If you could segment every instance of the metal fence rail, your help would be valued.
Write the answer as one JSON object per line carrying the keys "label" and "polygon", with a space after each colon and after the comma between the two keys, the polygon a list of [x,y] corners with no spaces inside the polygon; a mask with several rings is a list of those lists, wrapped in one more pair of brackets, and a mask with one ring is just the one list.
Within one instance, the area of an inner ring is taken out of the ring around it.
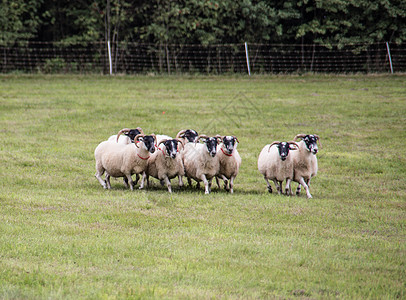
{"label": "metal fence rail", "polygon": [[[391,72],[390,62],[392,62],[394,72],[406,72],[406,45],[400,45],[380,43],[371,45],[349,45],[339,49],[336,47],[332,49],[317,45],[259,44],[248,44],[246,49],[244,44],[208,45],[162,45],[131,43],[111,44],[112,73],[138,74],[151,72],[162,73],[204,73],[212,74],[235,73],[247,73],[247,58],[249,58],[249,66],[252,74],[265,73],[286,73],[309,72],[331,73],[380,72]],[[49,42],[29,42],[6,46],[0,46],[0,72],[4,73],[17,71],[26,72],[61,73],[109,73],[109,61],[106,42],[98,42],[86,44],[66,45]],[[388,49],[390,47],[390,58]]]}

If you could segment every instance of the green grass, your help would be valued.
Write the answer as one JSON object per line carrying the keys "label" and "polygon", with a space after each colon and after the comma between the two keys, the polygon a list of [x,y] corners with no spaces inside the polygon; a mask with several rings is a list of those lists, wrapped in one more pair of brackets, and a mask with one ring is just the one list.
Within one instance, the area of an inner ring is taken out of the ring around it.
{"label": "green grass", "polygon": [[[45,299],[222,298],[311,298],[390,299],[406,297],[406,129],[406,75],[302,76],[157,77],[57,76],[30,76],[0,75],[0,299]],[[180,192],[174,179],[172,196],[157,183],[149,192],[125,190],[121,180],[112,180],[112,190],[105,191],[95,178],[93,151],[98,144],[122,128],[140,126],[147,132],[174,135],[181,129],[194,127],[199,133],[236,135],[240,141],[239,149],[243,162],[233,196],[215,188],[209,196],[203,190],[187,189]],[[321,136],[322,148],[319,153],[319,175],[312,180],[311,191],[314,198],[269,195],[256,166],[258,154],[264,145],[275,140],[291,140],[297,133],[315,133]]]}

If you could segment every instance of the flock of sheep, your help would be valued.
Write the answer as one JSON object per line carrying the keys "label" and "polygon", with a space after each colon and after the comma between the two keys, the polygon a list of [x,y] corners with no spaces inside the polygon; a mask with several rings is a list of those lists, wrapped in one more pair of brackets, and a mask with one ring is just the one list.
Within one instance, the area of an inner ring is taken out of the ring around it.
{"label": "flock of sheep", "polygon": [[[238,140],[236,136],[223,136],[217,135],[213,137],[198,134],[195,130],[189,129],[179,131],[175,138],[165,135],[145,134],[140,127],[133,129],[125,128],[119,131],[117,135],[110,136],[108,140],[102,142],[95,148],[96,172],[95,176],[105,189],[111,189],[110,177],[123,177],[125,186],[133,190],[142,175],[139,189],[143,189],[146,183],[149,188],[149,176],[153,177],[159,180],[162,185],[166,184],[168,191],[172,193],[171,179],[178,177],[179,187],[183,186],[182,176],[186,176],[190,187],[194,179],[198,186],[203,181],[206,195],[210,193],[213,178],[215,178],[218,187],[220,188],[219,180],[223,180],[225,189],[233,194],[234,180],[238,174],[241,163],[241,158],[237,150]],[[309,188],[311,178],[317,174],[317,158],[319,135],[298,134],[291,142],[282,142],[276,141],[263,147],[258,159],[258,170],[263,175],[270,193],[272,193],[272,188],[269,180],[273,180],[278,194],[282,193],[282,183],[286,181],[285,191],[286,195],[292,195],[291,186],[292,180],[298,183],[296,194],[300,194],[301,186],[305,189],[307,197],[312,198]],[[136,180],[131,179],[135,173]],[[101,178],[105,172],[105,179]],[[300,138],[301,142],[295,142]]]}

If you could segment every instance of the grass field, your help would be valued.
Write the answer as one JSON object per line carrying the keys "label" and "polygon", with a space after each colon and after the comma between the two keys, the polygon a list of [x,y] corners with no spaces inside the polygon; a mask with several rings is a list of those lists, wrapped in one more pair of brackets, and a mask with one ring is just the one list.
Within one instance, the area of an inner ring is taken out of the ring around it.
{"label": "grass field", "polygon": [[[290,76],[227,77],[91,76],[0,75],[0,299],[79,299],[198,298],[312,298],[389,299],[406,298],[406,76],[369,75],[328,76],[320,75]],[[104,190],[94,176],[94,148],[121,128],[141,126],[146,133],[162,133],[174,136],[180,129],[191,128],[206,134],[234,134],[240,139],[239,149],[243,162],[232,195],[216,188],[207,196],[203,190],[188,189],[179,191],[173,179],[174,194],[170,195],[156,181],[151,191],[125,190],[122,180],[112,180],[112,190]],[[257,156],[264,145],[275,140],[291,140],[297,133],[315,133],[321,137],[322,147],[318,155],[319,173],[312,181],[311,190],[313,198],[280,196],[267,193],[266,184],[257,171]]]}

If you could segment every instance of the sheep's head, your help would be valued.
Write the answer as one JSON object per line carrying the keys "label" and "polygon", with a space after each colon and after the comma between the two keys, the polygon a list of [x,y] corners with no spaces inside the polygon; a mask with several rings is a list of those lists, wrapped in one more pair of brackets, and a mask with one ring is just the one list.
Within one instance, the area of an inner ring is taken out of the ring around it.
{"label": "sheep's head", "polygon": [[287,159],[290,150],[296,150],[300,147],[299,146],[296,142],[293,141],[289,142],[283,142],[275,141],[269,146],[268,151],[269,153],[270,148],[274,145],[276,145],[277,149],[278,149],[279,155],[282,161],[284,161]]}
{"label": "sheep's head", "polygon": [[209,137],[206,135],[199,135],[198,138],[198,140],[203,139],[203,141],[205,144],[208,152],[210,156],[215,157],[216,155],[217,149],[217,145],[221,142],[221,138],[219,136],[213,137]]}
{"label": "sheep's head", "polygon": [[198,138],[198,134],[195,130],[191,129],[186,129],[188,130],[182,130],[177,134],[176,138],[184,138],[188,140],[186,141],[193,143],[197,142]]}
{"label": "sheep's head", "polygon": [[125,135],[129,137],[132,143],[134,143],[134,137],[140,134],[144,134],[142,128],[138,127],[134,129],[131,129],[125,128],[119,131],[117,135],[117,141],[118,143],[119,136],[124,133]]}
{"label": "sheep's head", "polygon": [[134,143],[134,138],[139,134],[144,134],[143,130],[141,129],[143,128],[138,127],[134,129],[130,129],[128,133],[124,133],[132,140],[130,141]]}
{"label": "sheep's head", "polygon": [[[311,135],[299,134],[294,138],[295,142],[298,138],[301,138],[304,142],[306,146],[306,149],[313,154],[316,155],[318,151],[318,147],[317,142],[319,141],[320,144],[320,137],[317,135]],[[321,144],[320,145],[321,147]]]}
{"label": "sheep's head", "polygon": [[164,139],[163,141],[162,139],[158,145],[159,146],[160,144],[164,144],[165,148],[165,151],[166,155],[174,159],[175,157],[176,159],[177,154],[179,151],[179,145],[183,145],[182,141],[179,139]]}
{"label": "sheep's head", "polygon": [[150,152],[150,153],[154,153],[155,151],[156,138],[155,134],[147,135],[141,134],[137,134],[134,139],[136,148],[139,148],[138,143],[141,142],[142,142],[144,149]]}
{"label": "sheep's head", "polygon": [[231,155],[239,142],[239,140],[234,136],[221,136],[217,135],[216,137],[220,138],[222,142],[227,153],[227,154]]}

